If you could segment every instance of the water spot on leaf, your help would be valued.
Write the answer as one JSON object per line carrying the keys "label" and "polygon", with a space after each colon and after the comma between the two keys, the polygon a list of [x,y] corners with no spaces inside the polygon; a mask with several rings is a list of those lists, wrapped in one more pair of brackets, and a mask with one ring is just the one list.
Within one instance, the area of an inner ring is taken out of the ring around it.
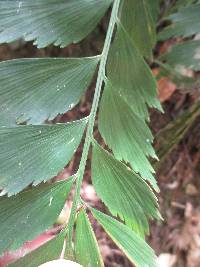
{"label": "water spot on leaf", "polygon": [[75,105],[76,104],[72,103],[69,105],[69,109],[72,109]]}
{"label": "water spot on leaf", "polygon": [[19,13],[22,6],[22,2],[20,1],[19,0],[18,5],[17,13]]}
{"label": "water spot on leaf", "polygon": [[49,202],[49,206],[51,206],[52,205],[53,197],[50,197]]}
{"label": "water spot on leaf", "polygon": [[72,138],[68,143],[68,144],[72,143],[75,139],[76,138]]}

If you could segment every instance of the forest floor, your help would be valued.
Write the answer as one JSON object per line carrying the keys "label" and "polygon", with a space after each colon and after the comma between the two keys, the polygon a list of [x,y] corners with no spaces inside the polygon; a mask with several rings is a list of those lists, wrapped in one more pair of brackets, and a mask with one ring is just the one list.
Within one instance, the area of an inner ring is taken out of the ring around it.
{"label": "forest floor", "polygon": [[[177,145],[166,159],[160,168],[157,174],[157,178],[161,191],[158,195],[161,213],[164,219],[163,221],[151,222],[151,232],[148,238],[149,243],[155,250],[159,258],[160,267],[200,267],[200,163],[200,119],[198,118],[189,129],[181,142]],[[63,49],[52,47],[38,50],[29,43],[17,42],[13,44],[0,46],[0,61],[17,58],[26,57],[58,57],[86,56],[99,54],[101,50],[103,42],[103,34],[99,34],[99,31],[104,32],[104,26],[101,26],[96,32],[79,45],[72,45],[67,48]],[[194,96],[187,93],[180,92],[176,86],[166,79],[162,79],[159,83],[159,96],[162,102],[165,113],[161,114],[155,111],[151,111],[151,123],[152,131],[156,134],[166,125],[172,121],[192,104],[194,100]],[[92,219],[99,244],[106,263],[106,267],[128,267],[132,266],[123,254],[106,235],[98,224]],[[66,114],[57,117],[53,122],[64,122],[69,121],[83,117],[89,114],[94,90],[95,83],[93,83],[79,105]],[[82,197],[92,205],[106,212],[106,208],[101,202],[96,195],[91,184],[90,169],[90,159],[88,162],[82,192]],[[77,169],[81,155],[82,146],[81,144],[78,150],[70,165],[55,179],[60,179],[72,174]],[[94,136],[101,142],[97,129]],[[68,216],[68,209],[65,210],[64,217]],[[0,267],[5,266],[0,259]],[[70,206],[70,202],[67,202],[66,207]]]}

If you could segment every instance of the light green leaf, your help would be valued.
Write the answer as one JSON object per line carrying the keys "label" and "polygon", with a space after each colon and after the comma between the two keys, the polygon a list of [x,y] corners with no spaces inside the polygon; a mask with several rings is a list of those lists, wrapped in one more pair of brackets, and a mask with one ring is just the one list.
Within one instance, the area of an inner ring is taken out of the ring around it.
{"label": "light green leaf", "polygon": [[76,259],[79,263],[85,267],[103,267],[104,265],[99,249],[97,241],[91,225],[87,215],[83,209],[78,213],[78,214],[76,226],[76,238],[75,247],[76,255]]}
{"label": "light green leaf", "polygon": [[171,21],[171,24],[165,28],[160,32],[159,37],[160,40],[164,40],[169,38],[181,36],[186,37],[196,34],[200,32],[200,3],[196,3],[198,4],[189,5],[185,7],[180,9],[178,12],[173,14],[166,18]]}
{"label": "light green leaf", "polygon": [[12,0],[0,0],[0,43],[8,42],[8,43],[18,39],[24,37],[26,41],[34,40],[34,43],[40,48],[45,47],[51,44],[63,47],[71,43],[76,43],[80,41],[92,31],[103,16],[110,5],[112,0],[56,0],[24,0],[20,1]]}
{"label": "light green leaf", "polygon": [[126,224],[133,228],[136,232],[144,236],[144,234],[149,232],[148,219],[151,218],[159,218],[157,199],[150,188],[143,179],[127,168],[127,166],[120,162],[116,160],[113,156],[96,144],[93,145],[92,168],[92,179],[95,190],[97,194],[108,207],[113,215],[119,215],[122,220],[125,220]]}
{"label": "light green leaf", "polygon": [[137,266],[135,267],[156,267],[156,257],[152,249],[147,245],[145,241],[132,231],[130,228],[114,219],[92,208],[92,212],[94,216],[108,234],[118,246],[126,255],[130,260],[132,262]]}
{"label": "light green leaf", "polygon": [[22,126],[11,128],[0,128],[0,187],[2,190],[1,195],[8,193],[10,195],[16,194],[32,183],[36,185],[43,181],[45,181],[57,175],[69,161],[76,150],[81,140],[86,123],[86,119],[65,124],[34,126]]}
{"label": "light green leaf", "polygon": [[160,103],[157,98],[156,82],[152,74],[150,69],[143,59],[140,55],[138,51],[135,47],[132,41],[121,25],[119,25],[117,33],[113,44],[111,48],[111,52],[109,57],[108,68],[108,80],[110,80],[113,86],[122,96],[136,113],[143,118],[148,118],[148,113],[147,106],[156,108],[161,109]]}
{"label": "light green leaf", "polygon": [[97,57],[91,57],[93,58],[74,59],[54,58],[32,59],[24,59],[7,61],[0,63],[0,126],[11,126],[16,125],[16,121],[21,122],[27,121],[31,124],[37,124],[42,122],[47,119],[51,120],[59,113],[63,113],[73,108],[77,104],[89,85],[96,68],[99,58]]}
{"label": "light green leaf", "polygon": [[200,40],[192,40],[180,44],[174,45],[169,52],[161,56],[161,60],[165,60],[167,64],[171,65],[177,69],[182,68],[180,67],[192,69],[195,71],[199,71],[200,69]]}
{"label": "light green leaf", "polygon": [[152,146],[153,137],[150,130],[147,125],[130,107],[124,100],[118,92],[117,93],[109,81],[104,91],[100,105],[99,122],[99,130],[105,142],[112,150],[115,156],[119,160],[124,160],[129,163],[135,172],[140,173],[143,178],[149,180],[157,191],[158,188],[155,179],[152,174],[154,171],[151,165],[148,160],[148,156],[156,158],[156,155]]}
{"label": "light green leaf", "polygon": [[38,267],[39,265],[44,263],[48,261],[58,259],[61,253],[63,247],[64,241],[66,235],[66,231],[64,231],[62,232],[54,238],[35,250],[29,253],[15,262],[7,266],[12,267]]}
{"label": "light green leaf", "polygon": [[72,185],[73,181],[71,177],[70,179],[52,184],[48,184],[42,185],[20,193],[18,195],[10,197],[11,198],[5,196],[0,198],[0,234],[1,238],[0,243],[0,254],[6,250],[13,250],[17,249],[22,246],[24,242],[33,240],[36,236],[43,232],[47,230],[54,224],[62,209],[66,200],[68,194]]}
{"label": "light green leaf", "polygon": [[147,58],[152,58],[152,48],[154,47],[156,39],[155,26],[152,16],[149,0],[123,0],[122,3],[122,7],[121,11],[120,16],[119,15],[122,24],[132,40],[133,40],[136,46],[139,50],[141,54]]}

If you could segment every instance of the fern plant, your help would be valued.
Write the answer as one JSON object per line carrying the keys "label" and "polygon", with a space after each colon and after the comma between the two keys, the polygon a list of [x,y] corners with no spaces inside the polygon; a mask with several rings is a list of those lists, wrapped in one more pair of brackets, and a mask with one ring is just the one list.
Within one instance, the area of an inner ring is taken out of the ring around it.
{"label": "fern plant", "polygon": [[[1,252],[16,249],[50,227],[55,221],[61,210],[73,183],[76,188],[69,221],[64,231],[39,249],[17,261],[11,266],[37,266],[45,261],[59,258],[66,238],[66,257],[73,259],[85,266],[104,266],[91,225],[86,213],[87,207],[110,236],[137,266],[155,266],[155,256],[152,250],[143,240],[144,234],[148,232],[148,218],[159,218],[156,198],[145,179],[151,183],[154,188],[158,190],[151,165],[148,160],[148,156],[157,157],[151,145],[153,137],[146,123],[148,119],[147,106],[161,108],[156,96],[156,83],[148,66],[141,55],[152,59],[152,48],[155,43],[155,30],[150,8],[147,3],[115,0],[65,1],[61,0],[31,1],[0,1],[0,42],[10,42],[24,36],[25,40],[33,40],[38,47],[44,47],[52,43],[62,47],[82,39],[93,29],[108,8],[112,4],[112,11],[102,54],[96,57],[76,59],[24,59],[2,62],[0,66],[1,77],[0,81],[2,106],[0,138],[1,154],[1,197],[0,206],[2,217],[0,230],[2,239],[0,245]],[[91,111],[89,117],[70,123],[53,125],[39,124],[73,108],[86,90],[99,63],[95,93]],[[92,179],[96,192],[114,216],[118,215],[125,224],[88,206],[79,196],[89,149],[92,144]],[[80,143],[86,124],[87,126],[84,147],[78,171],[74,176],[66,180],[51,184],[39,184],[54,176],[68,163]],[[113,155],[101,147],[93,138],[93,129],[103,84],[105,88],[101,99],[99,117],[99,130],[107,145],[113,151]],[[133,28],[135,17],[140,26],[144,26],[144,34],[140,34],[138,25]],[[144,12],[146,26],[138,15],[138,12]],[[74,225],[75,227],[75,239],[73,247]],[[27,125],[16,125],[26,121]],[[33,188],[25,190],[31,183]],[[128,168],[127,163],[133,168]]]}
{"label": "fern plant", "polygon": [[[111,13],[104,45],[101,55],[84,58],[50,58],[20,59],[0,62],[0,195],[0,254],[7,250],[16,250],[26,241],[32,240],[39,234],[50,228],[55,222],[62,209],[72,187],[74,187],[73,203],[69,220],[58,235],[39,248],[8,266],[24,266],[35,267],[45,262],[62,257],[76,261],[85,267],[105,266],[87,213],[89,211],[112,239],[137,267],[156,267],[156,257],[153,251],[146,243],[144,238],[149,232],[148,219],[160,219],[157,200],[153,190],[159,191],[154,175],[154,170],[148,158],[158,158],[152,146],[153,137],[148,126],[149,118],[148,107],[163,110],[157,98],[156,82],[147,63],[153,60],[152,50],[156,43],[156,25],[159,9],[159,0],[34,0],[19,1],[13,0],[0,0],[0,43],[8,43],[23,37],[27,41],[33,40],[39,49],[52,44],[63,47],[80,41],[92,31],[110,7]],[[94,97],[89,116],[76,121],[60,124],[49,124],[48,121],[70,110],[78,103],[90,84],[97,67],[98,72]],[[109,216],[90,206],[81,199],[80,192],[90,147],[92,147],[92,181],[97,194],[111,212]],[[65,180],[53,183],[46,182],[56,175],[68,164],[80,143],[85,131],[82,155],[77,173]],[[98,108],[98,128],[108,149],[101,147],[93,137],[93,130]],[[166,35],[166,31],[161,36]]]}

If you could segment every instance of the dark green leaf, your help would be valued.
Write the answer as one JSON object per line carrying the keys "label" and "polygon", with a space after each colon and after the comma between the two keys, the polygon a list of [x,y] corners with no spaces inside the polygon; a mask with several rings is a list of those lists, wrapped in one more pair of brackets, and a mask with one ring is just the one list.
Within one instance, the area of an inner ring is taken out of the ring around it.
{"label": "dark green leaf", "polygon": [[160,32],[159,37],[160,40],[164,40],[169,38],[181,36],[186,37],[196,34],[200,32],[200,3],[196,3],[198,4],[189,5],[181,9],[176,13],[170,15],[167,19],[171,21],[171,24],[165,28]]}
{"label": "dark green leaf", "polygon": [[142,1],[134,0],[123,0],[122,3],[122,7],[120,15],[120,19],[122,24],[132,40],[134,40],[134,43],[141,53],[141,54],[147,58],[152,58],[152,48],[154,47],[156,39],[155,26],[152,16],[149,0],[140,0]]}
{"label": "dark green leaf", "polygon": [[20,193],[18,195],[10,197],[11,198],[5,196],[0,198],[0,234],[1,238],[0,243],[0,254],[6,250],[14,250],[20,247],[26,241],[30,241],[38,235],[43,232],[49,229],[55,222],[61,211],[63,207],[72,184],[72,177],[70,180],[58,182],[53,184],[48,184],[42,185]]}
{"label": "dark green leaf", "polygon": [[148,222],[148,218],[159,218],[159,214],[157,208],[157,200],[155,196],[150,188],[145,182],[145,181],[129,169],[122,163],[118,161],[110,154],[104,150],[99,146],[96,143],[93,147],[92,168],[92,178],[93,184],[98,195],[108,207],[113,215],[119,215],[122,220],[125,220],[126,224],[133,228],[136,232],[142,235],[142,236],[149,231]]}
{"label": "dark green leaf", "polygon": [[57,175],[69,161],[79,145],[86,123],[86,119],[65,124],[34,126],[22,126],[11,128],[0,128],[0,187],[2,190],[1,195],[8,193],[10,195],[17,193],[32,183],[36,185],[43,181],[45,181]]}
{"label": "dark green leaf", "polygon": [[79,212],[76,225],[76,240],[75,244],[76,258],[79,263],[85,267],[102,267],[104,266],[103,261],[101,257],[96,238],[89,220],[87,215],[83,209]]}
{"label": "dark green leaf", "polygon": [[112,0],[56,0],[26,0],[21,1],[11,0],[8,1],[4,0],[0,0],[0,43],[11,42],[20,38],[24,37],[26,41],[34,40],[34,42],[39,48],[48,46],[50,44],[54,44],[63,47],[69,44],[78,42],[91,32],[105,13],[112,1]]}
{"label": "dark green leaf", "polygon": [[92,208],[92,212],[94,216],[102,226],[104,229],[113,240],[126,255],[130,260],[132,262],[138,267],[156,267],[156,257],[153,251],[146,243],[146,242],[133,232],[131,229],[114,219]]}
{"label": "dark green leaf", "polygon": [[195,71],[199,71],[200,69],[200,40],[191,40],[193,41],[188,41],[181,44],[174,45],[170,50],[169,52],[161,56],[161,59],[166,61],[167,64],[171,65],[177,69],[182,68],[180,67],[192,69]]}
{"label": "dark green leaf", "polygon": [[114,42],[112,46],[108,64],[108,80],[110,80],[112,84],[114,89],[118,91],[131,107],[134,111],[137,114],[143,118],[148,118],[148,113],[147,106],[156,108],[161,109],[160,103],[157,98],[156,82],[152,74],[150,69],[138,52],[129,36],[119,24],[117,33]]}
{"label": "dark green leaf", "polygon": [[42,122],[47,119],[51,120],[59,113],[63,113],[73,108],[79,101],[90,83],[98,62],[98,57],[91,57],[93,58],[73,59],[56,58],[32,59],[24,59],[8,61],[0,63],[0,126],[11,126],[16,124],[16,121],[21,122],[28,120],[28,123],[33,124],[37,124]]}
{"label": "dark green leaf", "polygon": [[150,130],[147,125],[130,107],[124,100],[120,95],[112,86],[110,82],[108,82],[103,94],[102,99],[100,104],[99,125],[99,129],[101,134],[104,139],[106,144],[111,148],[116,158],[120,160],[125,160],[125,162],[129,162],[134,171],[138,173],[139,172],[144,179],[147,179],[151,182],[155,189],[158,189],[155,179],[152,174],[154,171],[151,165],[148,160],[148,156],[156,157],[154,150],[152,146],[153,137]]}
{"label": "dark green leaf", "polygon": [[64,239],[66,235],[66,231],[63,231],[57,236],[40,247],[33,251],[29,253],[15,262],[7,266],[12,267],[37,267],[42,264],[48,261],[58,259],[61,253],[63,247],[64,241]]}

